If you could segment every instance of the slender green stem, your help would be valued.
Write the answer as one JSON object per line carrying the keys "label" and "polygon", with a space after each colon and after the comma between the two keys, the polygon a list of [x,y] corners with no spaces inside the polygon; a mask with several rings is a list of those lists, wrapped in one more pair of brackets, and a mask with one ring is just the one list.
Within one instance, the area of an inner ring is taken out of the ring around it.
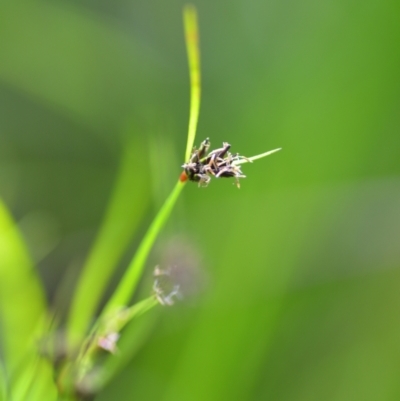
{"label": "slender green stem", "polygon": [[190,107],[188,133],[188,137],[185,155],[185,162],[188,162],[192,150],[195,138],[200,108],[201,83],[200,64],[199,33],[196,8],[192,5],[185,5],[183,13],[186,45],[188,58],[190,81]]}
{"label": "slender green stem", "polygon": [[99,339],[107,336],[113,333],[120,333],[123,328],[128,324],[130,320],[143,314],[157,305],[159,303],[154,296],[151,296],[130,307],[121,309],[119,312],[114,312],[107,320],[107,315],[102,321],[98,320],[96,325],[94,325],[90,334],[82,345],[77,360],[77,365],[79,368],[77,377],[82,379],[90,368],[93,366],[93,359],[99,348]]}
{"label": "slender green stem", "polygon": [[118,332],[133,318],[145,312],[155,306],[157,303],[156,299],[152,296],[128,308],[125,308],[135,290],[144,268],[147,257],[158,235],[168,218],[185,184],[179,180],[154,219],[140,244],[138,249],[114,293],[106,305],[101,316],[97,320],[92,329],[90,334],[86,339],[81,348],[76,364],[80,367],[79,378],[85,375],[87,368],[91,366],[91,360],[97,348],[96,336],[106,335],[113,332]]}
{"label": "slender green stem", "polygon": [[184,185],[181,181],[178,181],[171,193],[164,203],[153,221],[139,246],[137,251],[114,293],[106,305],[103,312],[103,316],[118,308],[126,305],[134,292],[141,276],[149,253],[158,235],[168,218],[179,196]]}

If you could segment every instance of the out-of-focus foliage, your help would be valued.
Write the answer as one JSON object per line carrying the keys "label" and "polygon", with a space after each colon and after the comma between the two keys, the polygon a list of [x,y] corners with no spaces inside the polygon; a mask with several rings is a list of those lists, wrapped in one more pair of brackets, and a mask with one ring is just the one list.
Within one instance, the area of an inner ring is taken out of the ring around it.
{"label": "out-of-focus foliage", "polygon": [[52,370],[49,362],[38,357],[37,336],[42,334],[47,312],[44,297],[44,292],[33,271],[32,265],[16,226],[4,204],[0,201],[0,304],[1,362],[0,399],[29,400],[41,399],[45,401],[54,399],[56,392],[52,377]]}
{"label": "out-of-focus foliage", "polygon": [[[188,235],[202,252],[206,285],[199,300],[164,310],[144,346],[121,373],[97,399],[104,401],[132,397],[142,400],[352,400],[399,400],[400,322],[400,160],[400,46],[400,8],[397,1],[221,1],[196,2],[200,21],[202,65],[202,106],[196,143],[209,136],[215,147],[228,140],[233,150],[249,156],[281,146],[284,151],[242,168],[247,177],[238,191],[230,180],[213,180],[207,189],[188,184],[163,236]],[[84,263],[105,214],[125,148],[134,141],[139,162],[132,172],[132,185],[124,187],[134,209],[128,218],[139,223],[138,233],[129,232],[131,246],[121,260],[121,269],[126,267],[148,222],[177,180],[183,160],[189,105],[189,83],[181,17],[183,1],[16,1],[0,2],[0,195],[18,223],[53,305],[65,311],[71,300],[77,273]],[[149,271],[160,261],[154,254]],[[151,285],[144,283],[142,292],[148,295]]]}

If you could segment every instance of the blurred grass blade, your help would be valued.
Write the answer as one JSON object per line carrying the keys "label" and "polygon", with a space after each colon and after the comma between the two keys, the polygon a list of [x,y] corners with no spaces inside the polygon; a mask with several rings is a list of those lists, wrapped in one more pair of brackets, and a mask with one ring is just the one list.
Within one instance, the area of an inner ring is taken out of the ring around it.
{"label": "blurred grass blade", "polygon": [[4,367],[2,359],[0,357],[0,401],[6,401],[8,397],[7,396],[8,389],[7,382],[5,367]]}
{"label": "blurred grass blade", "polygon": [[[6,377],[13,400],[29,400],[29,394],[33,391],[39,395],[42,401],[55,399],[55,389],[51,369],[48,362],[39,358],[38,342],[44,333],[44,325],[47,311],[44,291],[37,276],[36,276],[21,236],[4,203],[0,199],[0,319],[2,347],[4,356],[3,377]],[[0,391],[5,392],[4,387]]]}
{"label": "blurred grass blade", "polygon": [[186,45],[188,57],[190,80],[190,109],[187,144],[185,156],[185,162],[189,160],[192,150],[195,138],[199,113],[200,105],[201,86],[200,63],[199,38],[199,34],[196,8],[192,5],[186,5],[183,12]]}
{"label": "blurred grass blade", "polygon": [[281,150],[283,148],[278,148],[261,154],[250,157],[247,157],[242,159],[236,160],[232,162],[232,165],[238,165],[254,161],[268,156]]}
{"label": "blurred grass blade", "polygon": [[148,199],[148,186],[145,173],[140,173],[146,166],[145,155],[142,150],[143,146],[138,140],[132,140],[126,147],[115,187],[102,225],[94,245],[84,266],[73,301],[69,317],[69,338],[73,345],[83,337],[95,312],[105,288],[122,254],[128,245],[146,208]]}
{"label": "blurred grass blade", "polygon": [[33,269],[26,249],[17,227],[4,204],[0,199],[0,319],[5,362],[6,368],[9,373],[17,367],[37,338],[46,314],[46,307],[44,291]]}
{"label": "blurred grass blade", "polygon": [[12,396],[13,401],[38,401],[55,401],[57,398],[57,390],[53,378],[54,373],[50,361],[41,357],[32,349],[28,359],[24,360],[24,369],[18,374],[18,380],[13,383]]}
{"label": "blurred grass blade", "polygon": [[32,384],[29,390],[28,396],[24,398],[23,401],[54,401],[58,399],[57,397],[58,391],[54,383],[54,379],[53,377],[54,373],[51,365],[49,361],[44,359],[39,359],[35,368],[35,373],[32,378]]}
{"label": "blurred grass blade", "polygon": [[158,235],[168,218],[179,196],[184,185],[184,183],[178,181],[168,198],[166,200],[151,224],[139,246],[132,260],[113,295],[108,302],[104,310],[103,315],[104,316],[123,306],[127,305],[135,290],[142,273],[149,253]]}

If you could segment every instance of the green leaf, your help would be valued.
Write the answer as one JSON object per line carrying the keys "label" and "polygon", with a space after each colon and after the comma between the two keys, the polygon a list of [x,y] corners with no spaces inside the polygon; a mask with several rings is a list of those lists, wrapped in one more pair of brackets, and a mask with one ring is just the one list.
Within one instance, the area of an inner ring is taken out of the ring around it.
{"label": "green leaf", "polygon": [[30,390],[33,378],[38,383],[43,383],[42,391],[51,393],[54,388],[51,378],[51,374],[41,376],[37,369],[38,363],[42,363],[38,354],[38,341],[43,335],[46,316],[46,305],[44,291],[31,263],[25,246],[17,227],[4,203],[0,199],[0,326],[2,330],[2,347],[4,351],[4,361],[3,378],[7,377],[11,393],[14,400],[25,399]]}

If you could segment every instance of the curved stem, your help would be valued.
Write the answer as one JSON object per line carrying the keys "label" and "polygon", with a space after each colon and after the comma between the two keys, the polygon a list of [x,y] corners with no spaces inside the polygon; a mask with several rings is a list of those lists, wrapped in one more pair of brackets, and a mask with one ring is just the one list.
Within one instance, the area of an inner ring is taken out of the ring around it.
{"label": "curved stem", "polygon": [[103,316],[120,307],[126,305],[134,292],[141,276],[149,253],[158,235],[168,218],[184,186],[184,182],[178,181],[171,193],[152,222],[131,262],[112,296],[106,305],[103,312]]}

